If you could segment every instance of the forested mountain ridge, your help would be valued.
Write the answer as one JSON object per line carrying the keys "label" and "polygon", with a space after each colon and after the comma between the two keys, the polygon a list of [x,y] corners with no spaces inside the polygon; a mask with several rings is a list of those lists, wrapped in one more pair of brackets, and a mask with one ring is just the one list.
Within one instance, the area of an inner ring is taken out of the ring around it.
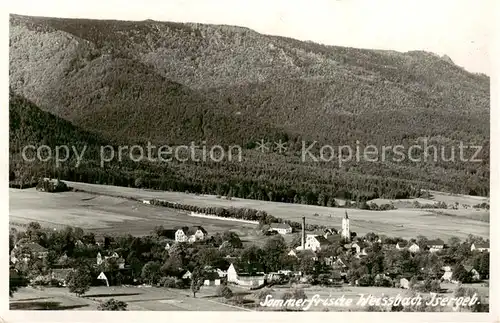
{"label": "forested mountain ridge", "polygon": [[[446,58],[429,53],[416,51],[407,53],[328,46],[281,37],[263,35],[242,27],[146,21],[136,22],[46,18],[11,15],[10,36],[10,84],[13,90],[45,110],[105,139],[132,145],[149,141],[162,144],[188,144],[191,140],[251,147],[259,138],[288,140],[292,147],[299,147],[302,140],[338,145],[352,144],[357,140],[365,144],[391,145],[400,144],[407,145],[424,137],[451,146],[461,141],[489,147],[489,78],[484,75],[469,73]],[[292,168],[304,170],[303,182],[291,185],[312,185],[316,180],[315,171],[329,178],[377,176],[412,181],[435,188],[467,193],[487,194],[489,190],[488,148],[483,151],[486,162],[474,165],[433,163],[422,165],[407,164],[363,163],[343,169],[322,165],[299,165],[292,152],[285,157],[258,156],[248,165],[192,165],[181,168],[178,174],[195,182],[194,173],[211,174],[234,181],[257,177],[263,179],[262,187],[270,186],[269,181],[278,181],[283,188],[290,184],[281,172]],[[359,186],[356,190],[370,195],[373,188]]]}

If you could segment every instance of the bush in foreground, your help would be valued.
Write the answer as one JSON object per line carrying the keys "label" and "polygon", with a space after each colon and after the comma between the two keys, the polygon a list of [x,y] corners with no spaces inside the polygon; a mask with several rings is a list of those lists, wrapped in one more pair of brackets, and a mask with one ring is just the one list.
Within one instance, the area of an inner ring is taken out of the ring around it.
{"label": "bush in foreground", "polygon": [[225,299],[229,299],[232,298],[233,294],[232,290],[227,286],[225,285],[220,285],[217,289],[216,294],[217,292],[217,296],[227,298]]}
{"label": "bush in foreground", "polygon": [[120,301],[112,298],[108,300],[103,302],[101,302],[98,306],[98,310],[103,311],[126,311],[127,309],[128,304],[122,301]]}

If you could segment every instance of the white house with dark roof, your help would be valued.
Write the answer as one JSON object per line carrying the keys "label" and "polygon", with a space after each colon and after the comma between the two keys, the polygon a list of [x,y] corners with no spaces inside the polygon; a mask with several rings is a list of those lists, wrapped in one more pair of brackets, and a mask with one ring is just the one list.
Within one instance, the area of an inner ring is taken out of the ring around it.
{"label": "white house with dark roof", "polygon": [[426,246],[429,251],[432,252],[436,252],[441,250],[444,249],[445,242],[440,239],[435,239],[437,240],[430,240],[426,242]]}
{"label": "white house with dark roof", "polygon": [[397,243],[396,244],[396,249],[398,250],[402,250],[406,249],[410,251],[411,253],[415,253],[420,251],[420,249],[419,245],[414,242],[408,243],[403,242],[399,242]]}
{"label": "white house with dark roof", "polygon": [[178,242],[194,242],[199,240],[203,240],[208,236],[207,232],[203,227],[199,226],[193,226],[191,227],[180,227],[176,229],[175,234],[175,241]]}
{"label": "white house with dark roof", "polygon": [[[318,251],[327,246],[331,244],[331,242],[321,235],[307,235],[306,240],[304,246],[304,250],[310,250],[314,252]],[[302,250],[302,246],[300,246],[295,249],[299,250]]]}
{"label": "white house with dark roof", "polygon": [[280,234],[288,234],[292,233],[292,228],[289,224],[285,223],[271,223],[268,231],[275,231],[279,233]]}
{"label": "white house with dark roof", "polygon": [[412,253],[416,253],[420,251],[420,248],[418,244],[414,243],[412,243],[408,248],[408,250]]}
{"label": "white house with dark roof", "polygon": [[488,243],[473,243],[471,246],[471,251],[488,252],[490,251],[490,244]]}

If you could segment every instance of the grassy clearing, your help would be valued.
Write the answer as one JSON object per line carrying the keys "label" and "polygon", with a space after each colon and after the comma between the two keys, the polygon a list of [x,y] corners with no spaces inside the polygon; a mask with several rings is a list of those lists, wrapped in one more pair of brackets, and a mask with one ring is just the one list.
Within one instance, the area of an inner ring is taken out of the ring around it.
{"label": "grassy clearing", "polygon": [[94,195],[80,192],[49,193],[39,192],[34,189],[19,190],[10,188],[10,221],[14,224],[21,224],[36,221],[46,227],[60,228],[69,225],[91,230],[98,233],[113,233],[139,235],[149,234],[155,226],[162,225],[166,228],[184,225],[203,225],[209,233],[222,232],[234,228],[245,239],[250,236],[256,234],[255,225],[215,219],[205,219],[187,216],[187,213],[166,208],[148,206],[121,198]]}
{"label": "grassy clearing", "polygon": [[[351,230],[361,234],[372,232],[394,236],[409,238],[422,234],[430,238],[437,237],[444,239],[454,236],[465,238],[470,234],[489,238],[489,225],[480,218],[475,217],[478,213],[474,210],[463,210],[460,217],[438,214],[430,210],[406,208],[386,211],[375,211],[352,209],[347,210],[351,220]],[[308,223],[326,225],[339,228],[345,209],[295,204],[291,204],[234,198],[230,200],[222,199],[212,195],[198,195],[175,192],[144,190],[103,185],[68,182],[68,185],[78,189],[104,194],[140,199],[150,199],[154,198],[200,206],[245,207],[263,210],[274,216],[296,221],[300,221],[301,217],[305,216]],[[157,211],[156,208],[148,207],[147,215],[149,219],[149,213],[162,212],[170,212],[165,210]],[[209,219],[203,219],[203,223],[209,223]],[[235,224],[225,224],[231,226]]]}

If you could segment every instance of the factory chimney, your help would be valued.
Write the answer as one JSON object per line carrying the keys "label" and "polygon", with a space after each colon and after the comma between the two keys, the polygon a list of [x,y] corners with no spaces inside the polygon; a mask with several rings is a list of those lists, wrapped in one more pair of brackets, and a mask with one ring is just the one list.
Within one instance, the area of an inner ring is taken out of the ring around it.
{"label": "factory chimney", "polygon": [[305,221],[305,217],[302,217],[302,231],[301,242],[302,250],[305,250],[305,226],[306,222]]}

